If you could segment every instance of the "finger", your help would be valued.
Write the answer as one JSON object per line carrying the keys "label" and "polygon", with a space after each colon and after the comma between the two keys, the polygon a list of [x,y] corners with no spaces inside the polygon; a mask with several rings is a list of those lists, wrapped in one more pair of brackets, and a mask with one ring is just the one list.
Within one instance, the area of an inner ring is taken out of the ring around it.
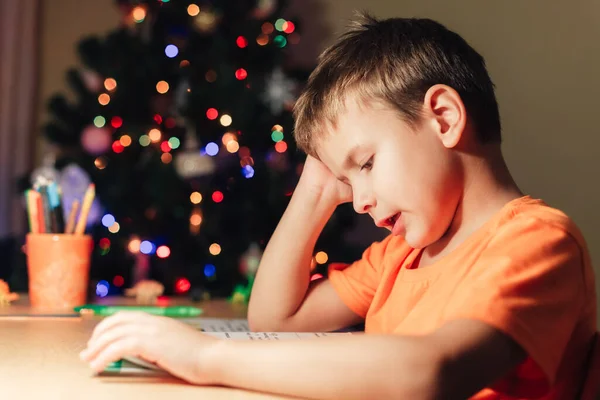
{"label": "finger", "polygon": [[90,362],[90,367],[97,372],[101,372],[111,363],[128,356],[139,355],[140,351],[140,342],[135,338],[129,336],[113,342],[102,350],[97,356],[97,357]]}
{"label": "finger", "polygon": [[100,322],[94,329],[91,337],[88,343],[93,342],[96,338],[100,336],[105,332],[121,324],[126,323],[137,320],[139,320],[144,317],[141,312],[137,312],[121,311],[111,316],[107,317]]}
{"label": "finger", "polygon": [[89,342],[87,348],[80,353],[81,359],[88,362],[92,361],[102,351],[112,343],[127,337],[134,337],[139,336],[140,332],[139,325],[135,324],[124,324],[105,331],[105,332]]}

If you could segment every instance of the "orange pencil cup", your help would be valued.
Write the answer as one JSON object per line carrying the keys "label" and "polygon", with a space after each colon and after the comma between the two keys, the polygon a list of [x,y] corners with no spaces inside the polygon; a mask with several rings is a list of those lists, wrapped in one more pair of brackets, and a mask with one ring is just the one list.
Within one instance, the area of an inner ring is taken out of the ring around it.
{"label": "orange pencil cup", "polygon": [[48,309],[63,309],[72,308],[86,303],[90,264],[93,247],[93,239],[88,235],[60,234],[39,234],[29,233],[26,237],[26,244],[25,249],[29,279],[29,298],[32,307]]}

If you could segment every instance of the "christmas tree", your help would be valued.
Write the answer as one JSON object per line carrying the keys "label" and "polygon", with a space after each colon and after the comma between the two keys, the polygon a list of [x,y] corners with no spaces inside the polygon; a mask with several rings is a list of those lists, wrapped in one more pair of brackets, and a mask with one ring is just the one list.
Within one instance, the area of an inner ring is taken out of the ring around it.
{"label": "christmas tree", "polygon": [[[185,293],[229,296],[235,288],[251,282],[262,252],[286,206],[298,180],[304,156],[296,150],[291,133],[293,122],[291,111],[295,99],[310,71],[295,68],[289,61],[288,48],[302,39],[298,22],[282,18],[286,2],[274,0],[182,1],[156,0],[120,0],[115,3],[122,10],[123,24],[105,37],[85,37],[77,46],[83,67],[70,69],[66,75],[75,99],[57,93],[48,103],[51,118],[44,130],[47,140],[55,146],[52,168],[61,184],[66,216],[74,199],[81,197],[90,181],[96,185],[96,198],[88,227],[96,243],[91,274],[92,290],[101,296],[120,292],[141,279],[154,279],[164,284],[167,294]],[[339,208],[324,230],[315,250],[314,273],[324,274],[329,261],[351,261],[363,251],[341,241],[342,233],[353,225],[353,213],[350,206]],[[40,168],[36,173],[48,173],[48,168]]]}

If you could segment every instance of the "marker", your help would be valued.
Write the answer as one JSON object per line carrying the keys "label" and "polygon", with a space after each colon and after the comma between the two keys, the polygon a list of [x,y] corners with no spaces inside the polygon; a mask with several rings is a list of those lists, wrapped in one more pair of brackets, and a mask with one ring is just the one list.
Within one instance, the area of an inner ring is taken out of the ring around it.
{"label": "marker", "polygon": [[110,306],[93,304],[91,305],[86,305],[73,308],[77,312],[81,312],[85,310],[91,310],[95,315],[104,316],[109,316],[121,311],[140,311],[155,315],[171,317],[179,317],[183,318],[196,317],[202,314],[203,310],[199,308],[190,306],[170,306],[166,307],[150,306]]}

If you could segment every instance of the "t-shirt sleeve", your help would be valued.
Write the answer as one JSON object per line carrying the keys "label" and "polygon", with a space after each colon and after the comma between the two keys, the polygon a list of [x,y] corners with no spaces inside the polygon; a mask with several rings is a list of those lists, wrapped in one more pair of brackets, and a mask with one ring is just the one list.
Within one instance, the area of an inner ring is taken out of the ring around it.
{"label": "t-shirt sleeve", "polygon": [[384,255],[392,237],[391,235],[379,242],[375,242],[364,251],[360,259],[351,264],[334,263],[330,264],[328,272],[328,279],[336,292],[347,306],[354,312],[363,318],[365,318],[382,276],[383,263]]}
{"label": "t-shirt sleeve", "polygon": [[469,318],[480,320],[506,333],[522,347],[539,370],[544,383],[542,387],[547,387],[553,384],[566,347],[585,303],[585,291],[582,248],[566,228],[528,217],[517,219],[501,226],[480,257],[474,264],[463,281],[464,285],[455,299],[448,307],[455,310],[452,317]]}

